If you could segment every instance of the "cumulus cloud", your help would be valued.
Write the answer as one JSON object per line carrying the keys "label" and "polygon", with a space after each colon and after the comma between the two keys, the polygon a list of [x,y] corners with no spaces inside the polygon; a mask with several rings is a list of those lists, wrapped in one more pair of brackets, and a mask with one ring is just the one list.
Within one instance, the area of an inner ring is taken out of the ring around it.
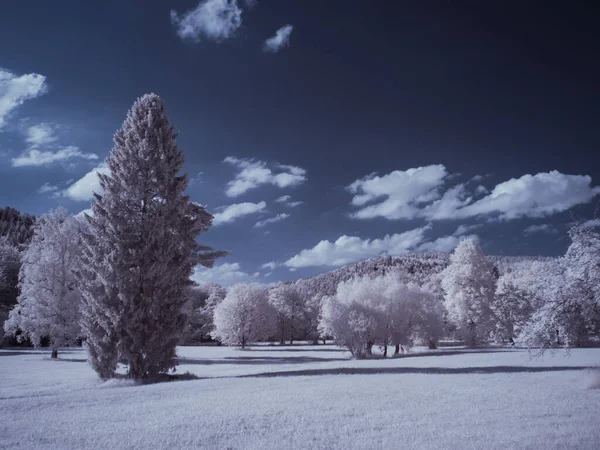
{"label": "cumulus cloud", "polygon": [[214,214],[213,225],[217,226],[223,224],[230,223],[241,217],[260,212],[266,208],[266,203],[262,201],[258,203],[247,202],[229,205],[223,208],[221,211]]}
{"label": "cumulus cloud", "polygon": [[196,267],[191,277],[192,280],[200,284],[210,283],[211,282],[219,284],[223,286],[229,286],[238,283],[253,281],[255,281],[255,277],[243,271],[239,263],[222,263],[211,268],[207,268],[200,266]]}
{"label": "cumulus cloud", "polygon": [[75,201],[88,201],[93,199],[93,194],[95,193],[102,194],[102,189],[99,182],[98,173],[109,174],[110,172],[106,163],[103,163],[98,166],[87,173],[81,178],[73,183],[66,189],[62,191],[61,195]]}
{"label": "cumulus cloud", "polygon": [[527,174],[517,179],[515,178],[496,185],[489,195],[459,210],[459,214],[464,217],[470,217],[482,214],[498,214],[501,219],[513,219],[521,217],[543,217],[567,210],[576,205],[589,202],[592,198],[600,193],[600,187],[591,187],[591,177],[586,175],[573,175],[563,174],[555,170],[550,172],[533,175]]}
{"label": "cumulus cloud", "polygon": [[388,235],[381,239],[361,239],[360,237],[343,235],[333,242],[326,240],[321,241],[311,249],[305,249],[285,262],[286,267],[297,268],[316,266],[340,266],[368,258],[384,255],[401,255],[417,249],[425,240],[425,234],[431,227],[425,226],[398,234]]}
{"label": "cumulus cloud", "polygon": [[227,39],[233,36],[242,23],[242,10],[238,5],[237,0],[201,0],[195,8],[180,15],[172,9],[170,13],[171,21],[179,37],[183,40],[188,40],[197,42],[204,38],[219,42]]}
{"label": "cumulus cloud", "polygon": [[[438,189],[443,185],[447,172],[443,165],[432,165],[423,167],[409,169],[405,171],[397,170],[383,176],[379,176],[372,174],[364,178],[357,180],[346,188],[354,195],[351,204],[362,208],[351,216],[361,219],[368,219],[378,217],[384,217],[388,219],[412,219],[418,216],[422,205],[437,199],[440,195]],[[376,203],[367,205],[372,202]]]}
{"label": "cumulus cloud", "polygon": [[410,219],[423,218],[429,220],[442,220],[489,216],[493,218],[507,220],[523,217],[543,217],[567,210],[576,205],[588,202],[600,192],[600,187],[591,187],[591,177],[584,175],[569,175],[554,171],[532,175],[524,175],[498,184],[486,195],[487,189],[478,186],[475,190],[475,194],[485,194],[476,201],[464,183],[447,188],[443,187],[450,177],[443,165],[433,165],[400,171],[395,171],[387,175],[381,176],[370,175],[351,184],[347,189],[354,195],[351,205],[361,208],[352,214],[353,218],[364,219],[383,217],[389,219]]}
{"label": "cumulus cloud", "polygon": [[47,91],[46,77],[35,73],[18,76],[9,71],[0,68],[0,130],[6,125],[6,119],[11,112],[27,100],[35,98],[43,94]]}
{"label": "cumulus cloud", "polygon": [[263,49],[266,52],[272,52],[276,53],[284,47],[289,45],[289,40],[293,29],[293,25],[285,25],[276,31],[275,35],[269,38],[264,42]]}
{"label": "cumulus cloud", "polygon": [[295,207],[300,205],[304,202],[302,201],[292,201],[290,195],[285,195],[276,199],[275,202],[278,203],[284,204],[286,206],[291,207]]}
{"label": "cumulus cloud", "polygon": [[40,166],[50,165],[57,162],[64,162],[73,159],[95,160],[99,159],[97,155],[93,153],[85,153],[75,146],[68,146],[53,150],[48,150],[42,151],[35,149],[29,149],[17,157],[11,159],[13,167]]}
{"label": "cumulus cloud", "polygon": [[273,217],[257,222],[257,223],[253,226],[257,228],[261,228],[269,224],[276,223],[286,219],[291,216],[289,215],[291,214],[281,213]]}
{"label": "cumulus cloud", "polygon": [[30,148],[36,148],[40,146],[51,144],[57,140],[57,138],[54,132],[54,128],[50,124],[46,123],[42,123],[30,126],[26,129],[26,136],[25,140],[30,146]]}
{"label": "cumulus cloud", "polygon": [[523,230],[525,235],[529,235],[537,233],[556,233],[558,232],[554,227],[549,224],[541,224],[537,225],[531,225],[527,227]]}
{"label": "cumulus cloud", "polygon": [[226,194],[230,197],[235,197],[244,193],[261,185],[269,184],[282,188],[298,185],[306,180],[306,171],[298,166],[280,165],[276,166],[278,173],[267,167],[267,162],[248,159],[241,159],[229,156],[225,158],[223,162],[233,165],[239,170],[234,179],[227,184]]}

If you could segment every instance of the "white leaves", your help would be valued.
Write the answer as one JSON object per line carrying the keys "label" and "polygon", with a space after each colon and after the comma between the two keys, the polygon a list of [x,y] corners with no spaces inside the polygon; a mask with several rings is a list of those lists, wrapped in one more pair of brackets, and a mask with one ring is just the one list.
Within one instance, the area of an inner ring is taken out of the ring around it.
{"label": "white leaves", "polygon": [[79,333],[79,315],[80,293],[76,276],[79,269],[79,222],[69,215],[65,209],[59,208],[48,213],[37,221],[33,238],[23,257],[20,279],[21,292],[18,300],[18,304],[11,312],[8,320],[5,324],[5,331],[13,332],[19,329],[24,333],[23,337],[29,337],[36,346],[40,344],[40,339],[45,336],[50,337],[53,348],[74,342]]}
{"label": "white leaves", "polygon": [[442,332],[442,310],[440,301],[429,291],[399,277],[396,272],[377,277],[364,276],[340,283],[334,296],[324,298],[319,325],[320,334],[333,336],[338,344],[347,348],[357,358],[368,356],[371,345],[410,345],[413,339],[418,338],[427,342],[431,339],[436,340]]}
{"label": "white leaves", "polygon": [[254,341],[267,338],[274,330],[274,311],[269,303],[267,289],[257,284],[239,284],[230,288],[225,298],[214,310],[214,323],[215,329],[211,335],[226,345],[240,346],[244,347]]}

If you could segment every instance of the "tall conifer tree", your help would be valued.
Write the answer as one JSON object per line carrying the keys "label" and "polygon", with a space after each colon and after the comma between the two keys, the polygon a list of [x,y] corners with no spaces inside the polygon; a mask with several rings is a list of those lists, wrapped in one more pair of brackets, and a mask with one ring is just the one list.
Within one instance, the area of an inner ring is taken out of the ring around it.
{"label": "tall conifer tree", "polygon": [[106,161],[110,174],[99,174],[103,195],[96,194],[89,222],[89,230],[84,237],[83,268],[84,286],[82,324],[92,365],[102,378],[114,377],[118,361],[128,365],[128,376],[135,379],[149,378],[168,371],[175,366],[175,348],[185,324],[184,306],[191,273],[196,263],[210,268],[216,258],[224,255],[196,242],[197,236],[212,225],[212,215],[193,202],[184,193],[188,183],[187,175],[179,175],[185,159],[176,144],[176,134],[165,114],[163,101],[156,94],[147,94],[137,100],[130,110],[125,121],[114,137],[114,147]]}

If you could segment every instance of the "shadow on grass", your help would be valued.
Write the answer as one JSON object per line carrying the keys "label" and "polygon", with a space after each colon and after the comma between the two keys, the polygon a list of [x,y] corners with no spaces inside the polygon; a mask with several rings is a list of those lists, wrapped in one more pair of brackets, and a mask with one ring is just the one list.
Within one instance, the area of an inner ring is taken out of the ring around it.
{"label": "shadow on grass", "polygon": [[332,348],[297,348],[280,346],[274,347],[268,346],[263,347],[254,347],[253,350],[268,352],[307,352],[311,353],[316,352],[347,352],[347,350],[338,347]]}
{"label": "shadow on grass", "polygon": [[255,357],[247,356],[240,356],[238,357],[227,357],[219,359],[204,359],[178,358],[178,364],[201,365],[258,365],[307,363],[318,362],[346,361],[349,359],[344,357],[336,358],[322,358],[302,356],[296,357],[279,357],[259,356]]}
{"label": "shadow on grass", "polygon": [[451,368],[434,367],[428,368],[348,368],[326,369],[311,369],[273,372],[267,372],[256,374],[243,375],[235,378],[250,378],[300,376],[335,375],[365,375],[388,374],[485,374],[508,373],[530,373],[589,370],[589,367],[558,366],[546,367],[499,366],[492,366],[490,367],[473,367]]}

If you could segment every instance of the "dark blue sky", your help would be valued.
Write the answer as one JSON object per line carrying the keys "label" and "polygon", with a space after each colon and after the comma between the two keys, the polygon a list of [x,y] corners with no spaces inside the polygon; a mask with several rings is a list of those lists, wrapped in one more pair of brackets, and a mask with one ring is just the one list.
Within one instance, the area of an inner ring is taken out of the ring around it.
{"label": "dark blue sky", "polygon": [[[232,204],[253,203],[258,211],[215,226],[201,241],[233,252],[213,277],[227,283],[260,272],[259,281],[267,282],[311,275],[339,264],[380,254],[433,249],[449,250],[462,235],[477,235],[486,253],[557,255],[566,248],[565,230],[572,217],[592,219],[597,200],[600,103],[600,33],[597,20],[600,9],[591,2],[453,2],[258,0],[250,8],[245,1],[207,0],[238,19],[223,24],[215,22],[197,0],[81,2],[83,1],[39,1],[3,3],[0,17],[0,145],[0,204],[38,215],[61,203],[75,214],[89,207],[89,200],[74,200],[67,188],[101,163],[112,147],[112,137],[134,100],[147,91],[162,95],[186,156],[186,171],[197,180],[189,188],[190,195],[215,213]],[[227,186],[244,165],[263,171],[258,186],[234,197],[226,195]],[[262,44],[286,24],[293,25],[288,44],[267,53]],[[276,174],[293,170],[277,167],[278,163],[306,170],[291,183],[277,183]],[[274,201],[283,194],[303,203],[295,207]],[[256,222],[289,213],[286,219],[255,228]],[[196,41],[182,31],[184,22],[196,27]],[[280,264],[268,278],[261,265],[270,262]],[[239,158],[238,166],[222,162],[228,156]],[[359,179],[352,193],[346,188]],[[381,178],[364,178],[376,172]]]}

